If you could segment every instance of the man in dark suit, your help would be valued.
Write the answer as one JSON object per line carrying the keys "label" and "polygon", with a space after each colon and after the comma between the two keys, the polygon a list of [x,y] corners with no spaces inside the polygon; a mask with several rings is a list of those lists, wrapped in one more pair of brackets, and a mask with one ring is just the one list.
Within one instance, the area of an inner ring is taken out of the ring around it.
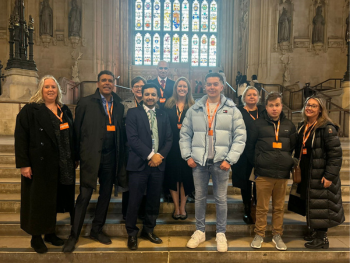
{"label": "man in dark suit", "polygon": [[63,248],[63,252],[71,252],[74,250],[80,234],[88,205],[90,201],[93,191],[97,186],[97,178],[99,181],[100,187],[98,200],[90,234],[90,238],[105,244],[111,244],[111,239],[102,232],[102,228],[105,223],[113,186],[113,183],[117,180],[122,181],[120,177],[120,171],[122,166],[123,150],[123,122],[124,107],[121,103],[121,99],[113,92],[114,84],[114,75],[109,71],[100,71],[98,78],[98,88],[94,94],[81,99],[77,104],[74,125],[76,136],[76,147],[80,162],[80,193],[77,199],[75,208],[70,237]]}
{"label": "man in dark suit", "polygon": [[168,78],[169,66],[167,62],[162,60],[163,61],[159,61],[157,68],[158,77],[156,79],[150,80],[149,79],[148,83],[153,83],[158,85],[160,89],[160,94],[159,98],[158,105],[163,109],[167,99],[168,99],[172,96],[173,92],[173,88],[175,83],[174,81]]}
{"label": "man in dark suit", "polygon": [[160,91],[158,85],[150,83],[143,86],[142,90],[143,98],[143,105],[136,108],[129,109],[126,118],[126,130],[128,142],[130,148],[128,161],[126,169],[129,171],[129,201],[126,218],[126,228],[128,235],[128,248],[132,250],[137,250],[137,235],[139,230],[136,225],[137,221],[138,212],[143,195],[147,191],[146,200],[145,217],[143,220],[143,228],[141,233],[141,237],[145,238],[156,244],[162,243],[162,240],[153,233],[153,230],[156,225],[156,220],[159,214],[160,198],[165,167],[165,159],[172,145],[172,133],[169,120],[166,112],[155,107],[160,95]]}

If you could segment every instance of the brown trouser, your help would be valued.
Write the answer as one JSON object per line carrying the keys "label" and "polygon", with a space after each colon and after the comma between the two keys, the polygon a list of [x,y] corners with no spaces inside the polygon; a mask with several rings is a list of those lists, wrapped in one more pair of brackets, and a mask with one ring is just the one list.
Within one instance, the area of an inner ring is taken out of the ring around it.
{"label": "brown trouser", "polygon": [[272,197],[272,205],[273,209],[272,214],[272,235],[277,235],[278,234],[282,236],[283,232],[283,225],[284,205],[285,201],[286,189],[288,179],[278,179],[267,177],[263,177],[259,176],[256,180],[257,203],[256,210],[256,214],[255,233],[261,237],[265,237],[265,232],[267,224],[267,215],[269,208],[269,203],[271,195]]}

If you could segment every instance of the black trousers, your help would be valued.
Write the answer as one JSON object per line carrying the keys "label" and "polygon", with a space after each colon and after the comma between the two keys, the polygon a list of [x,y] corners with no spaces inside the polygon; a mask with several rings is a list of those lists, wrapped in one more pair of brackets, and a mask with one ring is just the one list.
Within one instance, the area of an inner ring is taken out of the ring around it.
{"label": "black trousers", "polygon": [[[129,191],[127,191],[122,193],[122,211],[123,217],[127,218],[126,217],[127,211],[129,200]],[[144,217],[145,213],[146,198],[145,194],[142,199],[142,200],[138,214],[139,217]]]}
{"label": "black trousers", "polygon": [[[247,183],[246,189],[241,189],[241,194],[243,202],[246,205],[250,205],[251,198],[252,194],[252,186],[251,188],[252,181],[248,180]],[[255,198],[255,203],[256,201],[256,186],[254,182],[253,193],[253,194]]]}
{"label": "black trousers", "polygon": [[129,172],[129,200],[127,212],[126,217],[126,229],[129,236],[137,236],[139,229],[136,225],[137,221],[138,213],[143,196],[146,189],[147,188],[145,212],[145,216],[143,222],[143,230],[148,233],[152,233],[154,228],[156,225],[156,220],[159,214],[160,198],[162,187],[164,172],[159,171],[158,167],[151,167],[147,166],[143,171],[139,172]]}
{"label": "black trousers", "polygon": [[[98,173],[100,187],[98,200],[95,211],[95,216],[92,223],[91,233],[96,234],[100,233],[105,223],[112,192],[115,175],[115,168],[116,152],[112,151],[108,153],[102,153],[100,165]],[[86,213],[87,208],[91,199],[92,194],[94,189],[89,187],[80,186],[80,193],[77,199],[75,207],[74,216],[72,227],[71,234],[74,238],[78,239],[81,232],[82,227]]]}

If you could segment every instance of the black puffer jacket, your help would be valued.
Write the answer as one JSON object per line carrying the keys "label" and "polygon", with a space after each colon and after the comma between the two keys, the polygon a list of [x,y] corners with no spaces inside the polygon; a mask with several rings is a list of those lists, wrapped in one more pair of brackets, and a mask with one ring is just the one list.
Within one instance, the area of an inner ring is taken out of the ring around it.
{"label": "black puffer jacket", "polygon": [[[280,179],[289,179],[291,170],[294,164],[294,162],[291,154],[294,150],[297,138],[297,134],[295,126],[282,112],[280,116],[280,123],[279,140],[282,144],[282,148],[280,149],[273,148],[273,142],[275,142],[275,130],[273,121],[268,116],[266,110],[265,110],[262,117],[255,121],[253,125],[249,129],[250,139],[247,143],[247,151],[249,154],[249,160],[253,164],[255,169],[254,172],[256,176],[269,177]],[[255,156],[254,153],[254,146],[255,148]]]}
{"label": "black puffer jacket", "polygon": [[[342,205],[341,190],[341,181],[339,175],[342,163],[342,151],[337,131],[338,128],[333,123],[326,123],[326,124],[318,128],[313,135],[312,140],[312,152],[310,161],[311,163],[310,167],[308,191],[308,201],[307,210],[308,224],[312,229],[333,227],[343,223],[345,219]],[[321,181],[322,177],[324,177],[332,182],[331,186],[325,189]],[[298,142],[298,146],[296,147],[295,156],[299,156],[302,142]],[[303,123],[298,126],[299,133],[303,125]]]}

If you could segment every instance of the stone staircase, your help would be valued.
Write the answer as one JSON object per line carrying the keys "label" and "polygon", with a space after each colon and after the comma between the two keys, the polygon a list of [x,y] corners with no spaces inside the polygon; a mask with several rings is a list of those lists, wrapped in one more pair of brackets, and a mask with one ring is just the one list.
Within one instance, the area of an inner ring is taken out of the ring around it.
{"label": "stone staircase", "polygon": [[[212,185],[210,181],[206,221],[207,225],[206,229],[207,241],[194,250],[186,248],[186,242],[195,229],[194,206],[193,200],[187,204],[188,220],[172,220],[173,204],[162,201],[155,231],[163,240],[163,244],[157,245],[139,238],[139,249],[135,251],[127,250],[127,237],[121,213],[121,197],[112,197],[104,230],[112,239],[113,243],[108,246],[97,243],[85,237],[89,234],[94,211],[98,196],[97,192],[93,194],[84,223],[82,234],[75,252],[71,254],[60,253],[62,249],[48,245],[49,251],[46,255],[36,254],[30,247],[30,236],[20,229],[20,172],[15,167],[13,137],[0,137],[0,262],[10,263],[15,262],[83,262],[87,263],[100,261],[109,262],[252,262],[349,262],[350,256],[349,250],[350,244],[349,238],[350,186],[350,144],[349,139],[341,139],[343,150],[343,165],[341,171],[343,204],[346,215],[346,222],[339,226],[329,229],[330,250],[314,251],[306,249],[302,237],[306,230],[305,218],[287,211],[288,197],[291,184],[291,179],[288,184],[289,188],[285,199],[284,240],[288,247],[288,251],[280,252],[276,250],[271,240],[271,226],[268,225],[267,237],[260,250],[250,249],[250,243],[254,235],[254,226],[245,224],[242,219],[243,207],[239,189],[232,187],[230,182],[228,188],[228,217],[227,234],[229,249],[228,253],[220,253],[216,252],[215,231],[215,203],[212,191]],[[68,213],[64,214],[58,214],[56,233],[63,238],[67,238],[70,230],[70,218]],[[79,194],[79,170],[77,170],[77,181],[76,194]],[[271,223],[271,205],[267,221]]]}

